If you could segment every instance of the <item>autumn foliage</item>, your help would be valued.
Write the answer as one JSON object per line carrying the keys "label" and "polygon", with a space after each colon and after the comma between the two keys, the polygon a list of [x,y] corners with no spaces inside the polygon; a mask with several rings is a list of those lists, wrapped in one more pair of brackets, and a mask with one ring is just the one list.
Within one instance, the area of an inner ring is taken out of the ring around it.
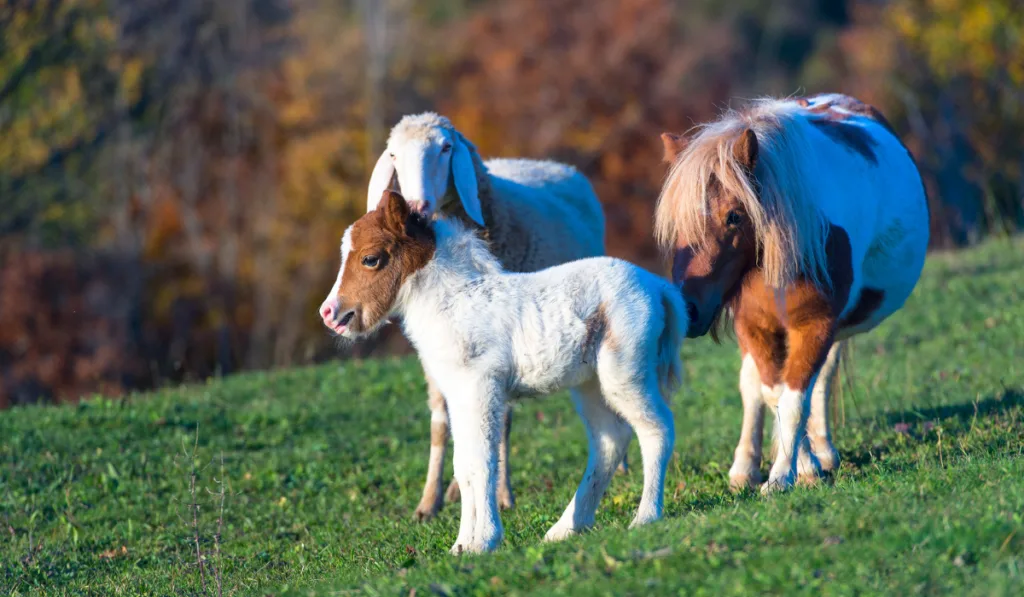
{"label": "autumn foliage", "polygon": [[[245,369],[284,366],[327,358],[338,353],[314,312],[337,270],[339,233],[365,208],[365,185],[390,125],[405,113],[433,108],[447,115],[488,156],[548,157],[574,164],[592,179],[608,218],[608,251],[652,268],[661,267],[649,226],[664,171],[659,133],[687,130],[743,98],[834,90],[850,93],[881,107],[917,157],[930,191],[935,242],[947,247],[1018,229],[1024,220],[1024,95],[1024,15],[1013,0],[778,1],[656,0],[364,0],[354,4],[309,0],[12,0],[0,6],[0,388],[0,405],[118,392]],[[401,350],[402,340],[392,333],[370,349]]]}

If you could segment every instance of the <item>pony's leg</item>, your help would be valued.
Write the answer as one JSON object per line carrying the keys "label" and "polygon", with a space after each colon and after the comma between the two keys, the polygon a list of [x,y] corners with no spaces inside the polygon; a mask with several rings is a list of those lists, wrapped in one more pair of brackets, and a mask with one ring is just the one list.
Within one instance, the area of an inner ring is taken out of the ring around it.
{"label": "pony's leg", "polygon": [[762,394],[762,381],[754,359],[750,354],[744,354],[739,377],[739,388],[743,403],[743,418],[740,438],[734,454],[734,461],[729,471],[730,485],[734,491],[760,486],[761,481],[760,465],[762,458],[764,411],[764,404]]}
{"label": "pony's leg", "polygon": [[414,519],[421,522],[432,519],[443,506],[444,501],[443,486],[443,477],[445,460],[449,436],[449,422],[445,400],[436,383],[431,377],[427,374],[428,394],[428,403],[431,413],[431,443],[427,475],[420,502],[414,512]]}
{"label": "pony's leg", "polygon": [[497,472],[501,414],[505,406],[505,399],[491,388],[470,389],[451,401],[449,413],[455,446],[455,461],[456,477],[462,489],[462,516],[458,538],[451,549],[453,555],[465,552],[478,553],[493,551],[502,542],[503,530],[497,503]]}
{"label": "pony's leg", "polygon": [[545,535],[545,541],[557,541],[576,534],[593,525],[597,507],[614,473],[616,465],[621,463],[631,435],[631,430],[624,420],[608,407],[597,384],[589,382],[583,386],[572,389],[571,394],[576,409],[584,423],[589,445],[588,463],[579,487],[560,519]]}
{"label": "pony's leg", "polygon": [[510,473],[508,461],[509,457],[509,443],[512,415],[511,403],[505,409],[503,430],[500,439],[498,458],[498,479],[497,498],[500,509],[508,509],[514,507],[514,496],[511,486]]}
{"label": "pony's leg", "polygon": [[[826,320],[812,321],[800,328],[786,330],[789,349],[783,373],[783,389],[778,400],[776,419],[776,453],[767,484],[761,487],[763,493],[788,489],[795,484],[801,444],[806,441],[807,419],[810,411],[811,397],[823,362],[832,343],[831,322]],[[813,463],[805,462],[800,468],[813,469]]]}
{"label": "pony's leg", "polygon": [[807,426],[810,451],[824,473],[830,473],[838,467],[840,461],[838,453],[833,444],[831,434],[830,405],[832,394],[838,374],[840,358],[843,346],[841,342],[836,342],[831,347],[819,373],[817,381],[814,386],[811,401],[811,409]]}

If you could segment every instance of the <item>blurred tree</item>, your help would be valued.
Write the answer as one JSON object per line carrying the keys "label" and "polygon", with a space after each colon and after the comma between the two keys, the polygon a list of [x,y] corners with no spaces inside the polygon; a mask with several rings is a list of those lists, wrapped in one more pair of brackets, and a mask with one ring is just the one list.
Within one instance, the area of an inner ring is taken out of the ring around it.
{"label": "blurred tree", "polygon": [[987,232],[1018,230],[1024,223],[1024,146],[1024,11],[1017,0],[896,0],[881,6],[865,2],[858,6],[854,27],[843,36],[851,73],[851,84],[863,95],[884,106],[899,130],[908,132],[907,140],[926,176],[932,197],[932,224],[935,243],[944,246],[974,242]]}

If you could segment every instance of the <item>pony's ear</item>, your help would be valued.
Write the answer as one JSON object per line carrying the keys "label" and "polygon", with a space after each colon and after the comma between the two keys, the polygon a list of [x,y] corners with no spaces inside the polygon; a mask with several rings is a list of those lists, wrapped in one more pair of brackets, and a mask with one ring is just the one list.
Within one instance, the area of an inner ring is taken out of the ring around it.
{"label": "pony's ear", "polygon": [[679,154],[685,149],[688,144],[688,140],[682,135],[668,132],[661,133],[661,138],[664,148],[663,162],[670,164],[674,163]]}
{"label": "pony's ear", "polygon": [[410,213],[409,207],[403,196],[397,192],[389,190],[385,190],[378,209],[384,210],[384,225],[387,230],[400,234],[405,232],[405,225]]}
{"label": "pony's ear", "polygon": [[389,187],[395,172],[395,168],[393,160],[386,149],[379,158],[375,166],[371,175],[368,187],[368,192],[367,213],[376,209],[384,193]]}
{"label": "pony's ear", "polygon": [[475,147],[460,134],[456,133],[451,164],[451,170],[455,188],[466,213],[473,221],[482,227],[485,226],[478,191],[477,175],[472,153],[476,151]]}
{"label": "pony's ear", "polygon": [[753,172],[758,155],[758,142],[755,134],[752,129],[746,128],[736,141],[733,147],[733,154],[736,160],[747,169],[748,172]]}

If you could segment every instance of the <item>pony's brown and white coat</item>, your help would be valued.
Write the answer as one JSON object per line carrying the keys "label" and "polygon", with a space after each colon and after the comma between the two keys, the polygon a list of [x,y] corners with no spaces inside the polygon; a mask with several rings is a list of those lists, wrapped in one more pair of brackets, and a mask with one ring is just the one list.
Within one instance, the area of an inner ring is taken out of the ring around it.
{"label": "pony's brown and white coat", "polygon": [[828,431],[827,404],[842,339],[871,329],[902,306],[919,279],[928,242],[928,212],[923,186],[914,161],[877,110],[853,98],[836,94],[807,98],[757,101],[747,110],[733,111],[705,126],[690,140],[665,134],[666,160],[672,164],[656,213],[656,238],[673,255],[673,279],[684,284],[693,337],[710,331],[724,309],[731,309],[744,361],[739,384],[744,403],[744,424],[730,477],[735,485],[746,486],[759,482],[763,404],[776,408],[778,454],[765,489],[790,487],[798,471],[810,477],[839,463]]}

